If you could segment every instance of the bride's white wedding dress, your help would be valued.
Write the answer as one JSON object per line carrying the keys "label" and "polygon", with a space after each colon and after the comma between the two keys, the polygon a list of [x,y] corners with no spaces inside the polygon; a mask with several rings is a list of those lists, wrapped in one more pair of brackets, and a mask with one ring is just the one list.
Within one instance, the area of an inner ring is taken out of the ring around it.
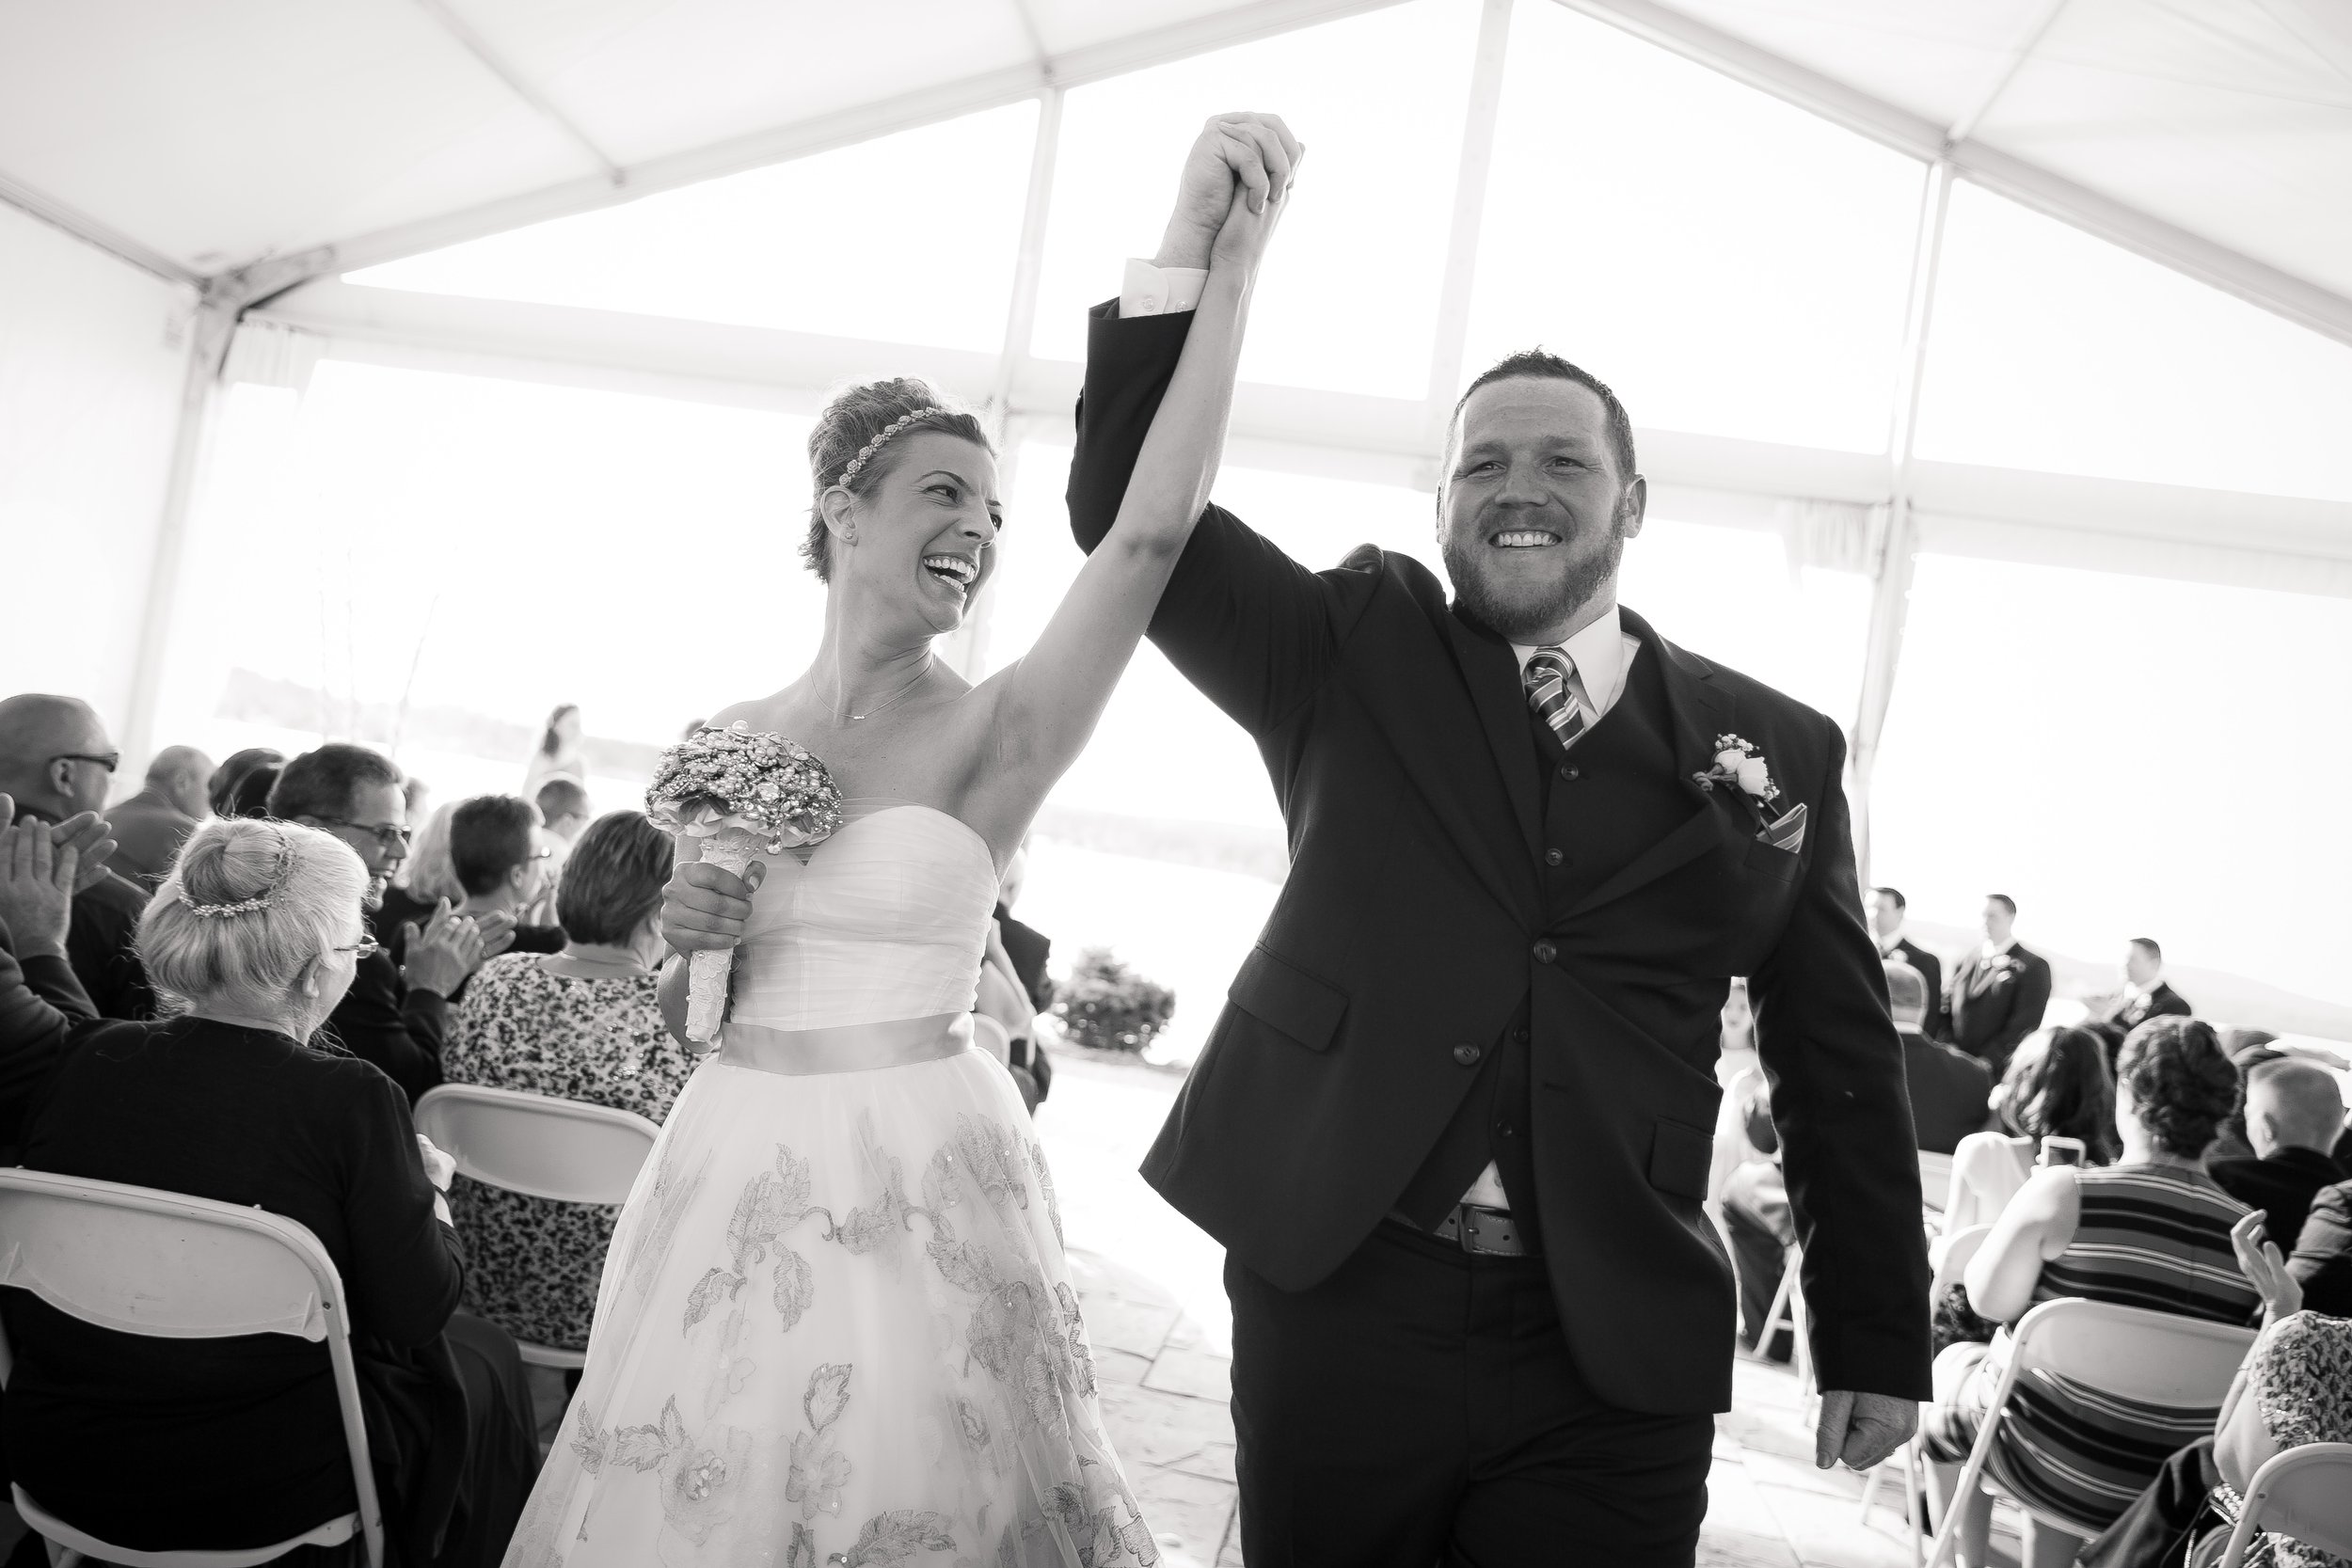
{"label": "bride's white wedding dress", "polygon": [[[505,1559],[507,1565],[759,1564],[761,1568],[1152,1564],[1158,1554],[1104,1433],[1051,1178],[1016,1089],[999,1063],[970,1045],[968,1021],[998,879],[987,847],[968,825],[925,805],[853,801],[850,820],[815,851],[769,859],[738,964],[730,1037],[682,1092],[628,1203],[607,1256],[585,1373]],[[958,1024],[928,1035],[905,1022],[946,1014]]]}

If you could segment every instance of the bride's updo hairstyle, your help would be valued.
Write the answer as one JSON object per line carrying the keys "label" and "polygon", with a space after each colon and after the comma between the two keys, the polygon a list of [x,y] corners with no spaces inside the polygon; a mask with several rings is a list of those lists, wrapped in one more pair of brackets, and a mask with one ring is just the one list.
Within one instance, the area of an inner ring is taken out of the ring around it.
{"label": "bride's updo hairstyle", "polygon": [[813,496],[809,530],[802,547],[803,561],[821,581],[830,581],[830,536],[821,510],[822,494],[837,483],[862,498],[892,466],[904,436],[925,429],[941,432],[970,441],[993,454],[994,449],[978,419],[920,378],[898,377],[850,386],[829,400],[807,437]]}
{"label": "bride's updo hairstyle", "polygon": [[347,941],[360,911],[370,876],[358,855],[339,839],[322,831],[292,823],[250,818],[215,818],[195,830],[140,921],[135,946],[154,984],[183,1003],[224,1002],[272,1016],[294,1004],[288,991],[308,964]]}

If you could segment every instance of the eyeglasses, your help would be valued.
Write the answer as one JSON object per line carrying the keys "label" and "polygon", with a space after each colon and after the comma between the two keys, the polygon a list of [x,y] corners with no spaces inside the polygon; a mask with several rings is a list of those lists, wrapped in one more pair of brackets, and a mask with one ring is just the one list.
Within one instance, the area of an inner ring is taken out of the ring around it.
{"label": "eyeglasses", "polygon": [[102,768],[110,774],[119,770],[120,763],[120,752],[103,754],[76,753],[61,753],[47,759],[51,763],[61,760],[87,763]]}
{"label": "eyeglasses", "polygon": [[363,961],[384,950],[381,943],[372,937],[363,936],[357,943],[332,948],[331,952],[354,954],[356,961]]}
{"label": "eyeglasses", "polygon": [[347,819],[321,816],[315,820],[331,825],[343,827],[372,835],[385,851],[405,853],[410,846],[411,831],[404,826],[365,824]]}

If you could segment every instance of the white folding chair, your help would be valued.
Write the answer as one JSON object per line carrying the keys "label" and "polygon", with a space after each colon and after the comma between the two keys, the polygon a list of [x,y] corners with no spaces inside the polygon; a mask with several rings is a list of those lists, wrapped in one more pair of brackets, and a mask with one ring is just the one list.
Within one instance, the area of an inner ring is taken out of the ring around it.
{"label": "white folding chair", "polygon": [[[532,1094],[469,1085],[445,1085],[428,1091],[414,1106],[416,1129],[454,1159],[458,1173],[486,1185],[554,1201],[609,1206],[624,1204],[660,1132],[658,1125],[628,1111]],[[569,1370],[585,1366],[585,1353],[517,1339],[517,1351],[526,1364]]]}
{"label": "white folding chair", "polygon": [[[2153,1405],[2218,1409],[2255,1335],[2250,1329],[2076,1298],[2045,1302],[2030,1310],[2015,1328],[2006,1365],[1927,1558],[1929,1568],[1941,1568],[1954,1545],[1964,1501],[1979,1483],[2018,1379],[2042,1371],[2119,1398]],[[2011,1498],[2025,1513],[2069,1534],[2088,1534],[2084,1524]]]}
{"label": "white folding chair", "polygon": [[[1922,1561],[1921,1528],[1925,1507],[1924,1469],[1926,1459],[1916,1432],[1894,1456],[1871,1471],[1865,1483],[1859,1514],[1866,1525],[1880,1483],[1888,1465],[1899,1465],[1904,1487],[1904,1515],[1915,1568]],[[1968,1227],[1946,1239],[1932,1275],[1928,1301],[1931,1320],[1947,1290],[1962,1279],[1965,1268],[1991,1231],[1990,1225]]]}
{"label": "white folding chair", "polygon": [[1756,1359],[1770,1360],[1769,1351],[1774,1338],[1784,1327],[1792,1335],[1793,1365],[1802,1393],[1809,1397],[1813,1390],[1807,1310],[1800,1277],[1803,1258],[1801,1246],[1791,1242],[1784,1250],[1782,1275],[1765,1316],[1763,1326],[1748,1354]]}
{"label": "white folding chair", "polygon": [[[136,1568],[252,1568],[304,1545],[336,1545],[362,1533],[369,1568],[381,1568],[384,1559],[382,1518],[368,1452],[342,1288],[334,1263],[312,1233],[294,1221],[256,1209],[144,1188],[20,1169],[0,1169],[0,1285],[26,1290],[56,1310],[110,1330],[167,1338],[209,1338],[278,1332],[326,1344],[341,1413],[358,1508],[290,1539],[243,1549],[141,1550],[112,1544],[51,1514],[20,1485],[12,1488],[15,1510],[31,1528],[60,1550],[59,1568],[89,1560]],[[0,1383],[13,1368],[4,1339],[0,1338]]]}
{"label": "white folding chair", "polygon": [[2352,1556],[2352,1443],[2322,1443],[2290,1448],[2271,1457],[2252,1478],[2241,1514],[2230,1539],[2220,1568],[2239,1568],[2257,1528],[2284,1535],[2300,1544],[2342,1557]]}

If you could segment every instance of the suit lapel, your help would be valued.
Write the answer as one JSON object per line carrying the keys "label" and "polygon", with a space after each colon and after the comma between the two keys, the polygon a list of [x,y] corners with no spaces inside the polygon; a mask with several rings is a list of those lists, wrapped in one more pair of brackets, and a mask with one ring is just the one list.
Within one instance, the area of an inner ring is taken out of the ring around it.
{"label": "suit lapel", "polygon": [[1692,861],[1723,842],[1726,825],[1712,792],[1700,787],[1692,776],[1711,767],[1717,736],[1732,730],[1733,703],[1713,681],[1711,665],[1665,642],[1647,624],[1628,610],[1620,610],[1625,626],[1642,641],[1638,658],[1657,658],[1667,703],[1675,754],[1676,788],[1688,794],[1693,809],[1681,824],[1575,904],[1563,918],[1573,919],[1629,894]]}
{"label": "suit lapel", "polygon": [[1524,701],[1516,652],[1509,644],[1488,633],[1473,630],[1454,612],[1447,612],[1442,618],[1449,643],[1511,801],[1530,860],[1540,853],[1542,839],[1537,777],[1539,766],[1532,715]]}

